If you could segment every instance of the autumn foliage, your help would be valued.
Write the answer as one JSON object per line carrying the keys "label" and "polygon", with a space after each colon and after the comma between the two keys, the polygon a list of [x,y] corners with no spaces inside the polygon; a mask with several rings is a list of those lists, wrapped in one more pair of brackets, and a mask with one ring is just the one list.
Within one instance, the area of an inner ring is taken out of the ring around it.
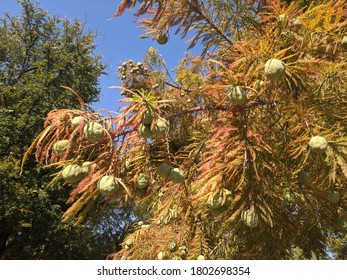
{"label": "autumn foliage", "polygon": [[[200,42],[204,48],[202,56],[187,55],[176,69],[176,76],[173,80],[154,49],[150,49],[141,63],[147,70],[129,72],[137,62],[126,62],[120,74],[124,99],[119,113],[106,116],[81,102],[82,110],[59,110],[49,113],[43,130],[29,149],[27,156],[34,150],[38,161],[57,168],[57,173],[53,180],[62,180],[62,169],[69,164],[81,164],[87,161],[95,164],[86,176],[73,187],[68,202],[72,204],[62,219],[82,222],[97,201],[108,202],[117,200],[120,207],[127,201],[133,201],[133,207],[142,207],[149,219],[138,224],[124,242],[122,250],[111,255],[114,259],[195,259],[201,254],[207,259],[306,259],[327,257],[327,248],[342,247],[346,233],[347,199],[346,185],[347,173],[347,46],[343,41],[347,33],[347,3],[343,1],[284,1],[202,1],[196,0],[128,1],[123,0],[115,16],[120,15],[134,4],[138,21],[145,30],[144,37],[156,38],[158,34],[169,34],[175,31],[184,37],[192,30],[191,47]],[[98,182],[105,175],[114,175],[118,188],[111,197],[103,197],[98,189]],[[92,143],[85,138],[84,127],[89,122],[96,122],[102,125],[104,133],[101,140]],[[157,167],[163,163],[183,173],[184,182],[176,181],[169,176],[158,176]],[[53,144],[62,139],[68,140],[67,149],[61,154],[54,153]],[[148,186],[139,189],[139,178],[147,175]],[[71,122],[77,115],[85,119],[73,129]],[[328,144],[309,142],[315,136],[320,136]],[[161,133],[154,133],[160,122],[166,126]]]}

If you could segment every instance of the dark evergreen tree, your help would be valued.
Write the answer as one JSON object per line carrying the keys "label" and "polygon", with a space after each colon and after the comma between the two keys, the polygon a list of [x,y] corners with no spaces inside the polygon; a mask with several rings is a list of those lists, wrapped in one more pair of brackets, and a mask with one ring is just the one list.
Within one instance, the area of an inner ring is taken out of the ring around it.
{"label": "dark evergreen tree", "polygon": [[66,259],[105,258],[108,251],[104,248],[96,251],[94,247],[96,236],[89,226],[74,227],[70,224],[61,222],[61,215],[67,209],[66,198],[70,190],[64,186],[47,187],[52,175],[52,169],[46,169],[32,160],[28,161],[24,172],[20,176],[20,161],[24,153],[34,139],[43,128],[44,118],[50,111],[65,108],[79,108],[78,98],[61,86],[69,86],[82,93],[80,97],[87,102],[96,102],[99,97],[98,79],[105,69],[100,56],[95,56],[95,33],[83,31],[83,24],[77,20],[73,21],[52,16],[37,5],[27,0],[19,2],[22,6],[22,16],[16,17],[6,14],[0,21],[0,217],[0,259]]}

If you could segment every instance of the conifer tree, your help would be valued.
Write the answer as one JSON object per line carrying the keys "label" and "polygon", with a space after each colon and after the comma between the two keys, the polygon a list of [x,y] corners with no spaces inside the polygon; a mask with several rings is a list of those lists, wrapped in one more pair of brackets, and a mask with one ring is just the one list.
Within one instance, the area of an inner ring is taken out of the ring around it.
{"label": "conifer tree", "polygon": [[[96,202],[108,203],[115,200],[121,205],[130,200],[146,214],[146,219],[134,227],[134,232],[125,239],[121,250],[109,256],[115,259],[244,259],[327,259],[329,250],[335,251],[338,258],[346,258],[346,225],[347,137],[346,133],[347,105],[347,3],[343,1],[228,0],[224,1],[182,0],[157,0],[137,1],[123,0],[114,16],[119,16],[129,9],[136,9],[136,19],[144,30],[143,36],[164,45],[175,32],[184,38],[192,33],[189,48],[201,43],[203,50],[202,56],[186,55],[176,69],[176,78],[171,78],[165,64],[154,48],[150,48],[142,62],[126,61],[119,68],[124,105],[118,115],[111,115],[106,118],[81,101],[82,110],[57,110],[50,113],[46,119],[45,128],[33,143],[27,154],[35,150],[37,160],[57,168],[56,180],[64,180],[76,185],[70,196],[71,207],[65,212],[63,219],[82,221]],[[68,140],[57,150],[57,143],[63,139]]]}

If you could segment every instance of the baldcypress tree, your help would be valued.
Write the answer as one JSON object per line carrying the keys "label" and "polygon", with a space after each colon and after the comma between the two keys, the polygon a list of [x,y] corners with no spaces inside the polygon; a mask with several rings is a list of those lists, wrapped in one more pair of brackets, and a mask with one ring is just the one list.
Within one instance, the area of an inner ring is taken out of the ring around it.
{"label": "baldcypress tree", "polygon": [[[186,55],[176,69],[176,78],[171,78],[163,61],[153,47],[149,49],[143,62],[126,61],[119,68],[124,105],[119,113],[106,118],[97,112],[91,111],[82,103],[83,110],[57,110],[48,115],[44,129],[27,152],[35,151],[37,160],[57,168],[56,180],[77,179],[69,200],[71,206],[64,214],[63,219],[82,221],[96,202],[108,203],[114,201],[121,205],[130,200],[145,214],[145,220],[133,227],[134,232],[126,238],[121,249],[109,257],[119,259],[325,259],[331,249],[340,258],[345,258],[347,194],[345,189],[347,176],[346,95],[347,4],[343,1],[211,1],[193,0],[135,1],[123,0],[114,15],[119,16],[130,8],[137,9],[136,18],[145,31],[143,37],[151,38],[161,44],[167,43],[174,31],[184,37],[192,33],[189,48],[201,43],[203,49],[202,56]],[[62,139],[69,139],[61,155],[54,151],[55,144]],[[83,170],[85,162],[90,162],[92,169]],[[80,118],[77,126],[73,125],[76,117]]]}

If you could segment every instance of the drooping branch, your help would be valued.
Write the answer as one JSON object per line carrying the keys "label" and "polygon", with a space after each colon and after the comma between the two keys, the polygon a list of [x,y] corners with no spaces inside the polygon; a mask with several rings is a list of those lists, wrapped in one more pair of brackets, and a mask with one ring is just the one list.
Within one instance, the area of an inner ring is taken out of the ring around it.
{"label": "drooping branch", "polygon": [[199,5],[203,7],[203,9],[200,9],[196,0],[195,0],[191,2],[188,1],[188,3],[196,13],[201,16],[201,18],[207,22],[213,30],[214,30],[226,41],[231,45],[233,45],[233,41],[227,36],[224,33],[206,13],[208,10],[204,5],[203,3],[199,3],[201,4]]}

